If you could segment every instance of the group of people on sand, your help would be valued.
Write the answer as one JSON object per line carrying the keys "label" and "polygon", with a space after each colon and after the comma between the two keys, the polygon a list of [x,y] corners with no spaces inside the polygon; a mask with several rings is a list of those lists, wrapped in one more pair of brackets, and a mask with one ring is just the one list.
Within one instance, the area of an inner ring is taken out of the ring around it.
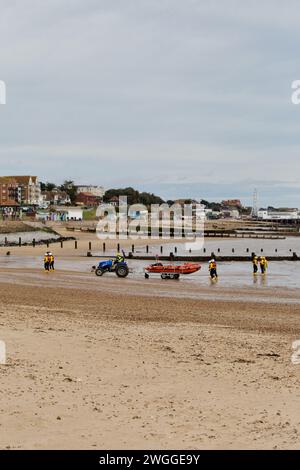
{"label": "group of people on sand", "polygon": [[44,256],[44,268],[46,272],[53,271],[54,271],[55,268],[54,267],[55,259],[52,253],[50,252],[46,252]]}
{"label": "group of people on sand", "polygon": [[[253,274],[258,274],[258,268],[260,267],[261,274],[265,274],[268,266],[268,262],[265,256],[258,256],[254,253],[252,253]],[[218,276],[217,269],[217,263],[213,252],[209,261],[208,267],[211,280],[217,280]],[[54,267],[55,259],[51,252],[46,252],[44,256],[44,269],[48,272],[55,269]],[[118,253],[114,262],[124,261],[124,257]]]}
{"label": "group of people on sand", "polygon": [[252,260],[253,270],[253,274],[257,274],[258,273],[258,269],[260,266],[261,274],[266,274],[267,269],[268,265],[268,262],[265,256],[258,256],[254,253],[252,253]]}
{"label": "group of people on sand", "polygon": [[[268,262],[265,256],[258,256],[254,253],[252,253],[253,274],[257,274],[258,272],[259,266],[260,268],[261,274],[266,274],[268,265]],[[208,267],[211,280],[217,280],[218,276],[217,271],[217,264],[214,253],[212,253],[211,256]]]}

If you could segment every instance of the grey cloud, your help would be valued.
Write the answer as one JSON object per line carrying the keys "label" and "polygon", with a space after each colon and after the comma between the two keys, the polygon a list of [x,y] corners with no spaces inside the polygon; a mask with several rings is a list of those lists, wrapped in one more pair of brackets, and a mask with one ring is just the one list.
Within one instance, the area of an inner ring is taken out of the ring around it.
{"label": "grey cloud", "polygon": [[[0,107],[0,151],[1,173],[24,172],[39,173],[42,178],[60,181],[65,177],[109,185],[132,182],[138,185],[165,181],[176,184],[180,181],[206,183],[213,179],[218,194],[217,185],[228,184],[237,188],[240,181],[263,177],[268,183],[278,179],[288,182],[297,178],[300,168],[298,161],[300,108],[291,104],[291,82],[300,77],[297,46],[300,34],[298,24],[300,5],[293,0],[287,5],[275,0],[243,2],[230,0],[205,2],[198,0],[134,0],[122,1],[62,0],[40,1],[28,0],[2,1],[0,24],[0,79],[6,80],[8,93],[6,107]],[[285,191],[282,184],[282,197],[293,201],[294,194]],[[247,192],[252,193],[252,184],[248,183]]]}

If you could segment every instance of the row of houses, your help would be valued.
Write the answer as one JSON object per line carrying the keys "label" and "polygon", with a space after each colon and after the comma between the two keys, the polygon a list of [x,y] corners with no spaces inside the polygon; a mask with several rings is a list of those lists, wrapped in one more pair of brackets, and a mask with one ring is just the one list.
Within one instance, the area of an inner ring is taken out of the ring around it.
{"label": "row of houses", "polygon": [[[55,188],[50,191],[41,192],[41,186],[37,176],[15,176],[4,176],[0,177],[0,207],[15,209],[22,206],[41,207],[45,208],[51,205],[66,205],[71,204],[71,200],[67,192]],[[96,206],[101,202],[105,191],[102,186],[85,185],[85,186],[76,186],[77,191],[75,203],[79,205]]]}
{"label": "row of houses", "polygon": [[[102,202],[105,191],[102,186],[86,185],[84,186],[76,186],[76,196],[74,201],[76,205],[91,207],[96,207]],[[40,207],[47,208],[53,205],[61,205],[63,206],[71,204],[72,202],[68,193],[57,188],[52,189],[54,190],[48,191],[43,191],[41,194],[41,201],[39,205]]]}
{"label": "row of houses", "polygon": [[0,213],[3,219],[19,219],[28,216],[41,220],[53,220],[58,221],[79,220],[83,220],[83,207],[96,207],[101,203],[105,191],[102,186],[84,185],[76,187],[76,199],[72,202],[68,193],[57,188],[50,191],[42,191],[40,183],[37,176],[15,176],[0,176]]}
{"label": "row of houses", "polygon": [[[83,217],[79,209],[65,209],[73,204],[68,193],[57,188],[50,191],[41,191],[41,185],[37,176],[26,175],[20,176],[0,176],[0,210],[4,216],[12,216],[17,217],[23,212],[27,212],[29,215],[39,209],[47,210],[51,207],[58,207],[57,210],[47,212],[47,217],[54,217],[58,220],[77,220]],[[79,207],[98,207],[102,202],[105,191],[102,186],[84,185],[80,185],[76,187],[75,205]],[[213,210],[205,207],[204,213],[205,219],[216,219],[220,218],[239,219],[242,206],[240,199],[222,200],[219,211]],[[298,209],[284,209],[278,210],[270,209],[260,209],[256,217],[261,220],[300,220],[300,214]],[[106,206],[118,206],[120,202],[118,196],[113,196],[103,208]],[[174,201],[183,204],[187,201],[181,200]]]}

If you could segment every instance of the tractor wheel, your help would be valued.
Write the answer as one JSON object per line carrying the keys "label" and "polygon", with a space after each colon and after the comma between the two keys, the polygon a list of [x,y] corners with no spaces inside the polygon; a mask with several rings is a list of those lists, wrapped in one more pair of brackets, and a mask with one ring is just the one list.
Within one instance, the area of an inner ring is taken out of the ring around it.
{"label": "tractor wheel", "polygon": [[168,275],[166,273],[162,273],[161,276],[162,279],[167,279]]}
{"label": "tractor wheel", "polygon": [[95,271],[96,276],[102,276],[104,274],[104,270],[100,268],[97,268]]}
{"label": "tractor wheel", "polygon": [[128,275],[129,271],[128,267],[124,265],[120,266],[118,266],[116,267],[116,271],[115,271],[117,276],[121,278],[125,278]]}
{"label": "tractor wheel", "polygon": [[145,279],[149,279],[149,274],[147,273],[145,273]]}
{"label": "tractor wheel", "polygon": [[174,279],[178,280],[180,276],[181,275],[177,273],[174,275]]}

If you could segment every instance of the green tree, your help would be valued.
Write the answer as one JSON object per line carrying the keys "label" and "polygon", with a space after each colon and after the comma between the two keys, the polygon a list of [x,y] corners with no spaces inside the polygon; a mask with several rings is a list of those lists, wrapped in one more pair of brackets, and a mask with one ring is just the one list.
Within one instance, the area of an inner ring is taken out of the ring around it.
{"label": "green tree", "polygon": [[103,198],[104,202],[108,202],[114,197],[127,196],[127,201],[128,205],[136,204],[139,203],[148,206],[152,204],[160,204],[164,202],[160,197],[155,195],[151,193],[144,192],[140,193],[140,192],[131,187],[126,188],[112,189],[107,190]]}
{"label": "green tree", "polygon": [[76,198],[77,193],[77,189],[74,183],[74,181],[70,180],[65,180],[63,184],[61,185],[59,189],[62,191],[66,192],[69,196],[71,200],[72,203],[74,203]]}
{"label": "green tree", "polygon": [[45,183],[41,182],[41,191],[51,191],[56,188],[56,185],[54,183],[48,182]]}

